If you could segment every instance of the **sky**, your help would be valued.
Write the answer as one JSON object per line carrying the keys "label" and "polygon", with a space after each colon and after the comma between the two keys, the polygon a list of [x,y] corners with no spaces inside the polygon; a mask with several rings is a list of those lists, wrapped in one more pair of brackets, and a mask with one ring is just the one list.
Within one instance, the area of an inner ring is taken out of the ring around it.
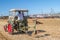
{"label": "sky", "polygon": [[12,9],[28,9],[29,10],[28,14],[29,12],[29,15],[36,14],[41,14],[44,13],[42,14],[46,13],[49,14],[51,12],[51,8],[54,9],[52,11],[55,12],[60,12],[60,0],[0,0],[0,15],[9,15],[9,10]]}

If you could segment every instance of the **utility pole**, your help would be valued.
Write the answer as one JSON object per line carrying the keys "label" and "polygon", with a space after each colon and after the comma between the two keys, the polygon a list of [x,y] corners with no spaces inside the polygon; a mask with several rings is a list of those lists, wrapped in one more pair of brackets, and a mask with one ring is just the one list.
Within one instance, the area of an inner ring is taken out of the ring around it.
{"label": "utility pole", "polygon": [[51,8],[50,15],[54,16],[52,15],[55,13],[53,8]]}

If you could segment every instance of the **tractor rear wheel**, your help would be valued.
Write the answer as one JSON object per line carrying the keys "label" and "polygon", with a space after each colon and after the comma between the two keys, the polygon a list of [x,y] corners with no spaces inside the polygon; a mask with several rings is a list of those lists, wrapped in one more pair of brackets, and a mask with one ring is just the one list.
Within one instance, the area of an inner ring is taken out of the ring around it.
{"label": "tractor rear wheel", "polygon": [[12,25],[10,24],[8,24],[8,32],[9,34],[13,34],[14,31]]}

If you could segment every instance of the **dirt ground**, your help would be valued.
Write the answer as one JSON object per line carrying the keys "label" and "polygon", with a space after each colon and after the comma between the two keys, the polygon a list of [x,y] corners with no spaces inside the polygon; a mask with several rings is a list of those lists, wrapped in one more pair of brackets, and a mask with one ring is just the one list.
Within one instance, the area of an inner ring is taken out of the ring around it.
{"label": "dirt ground", "polygon": [[51,18],[47,19],[37,19],[37,23],[36,28],[37,34],[35,36],[33,30],[34,30],[33,25],[34,27],[34,23],[33,20],[35,19],[28,19],[28,25],[32,28],[29,28],[29,30],[27,34],[23,33],[16,33],[13,35],[8,34],[8,32],[5,32],[3,28],[4,25],[7,24],[7,20],[0,19],[0,40],[60,40],[60,19],[56,18],[52,19]]}

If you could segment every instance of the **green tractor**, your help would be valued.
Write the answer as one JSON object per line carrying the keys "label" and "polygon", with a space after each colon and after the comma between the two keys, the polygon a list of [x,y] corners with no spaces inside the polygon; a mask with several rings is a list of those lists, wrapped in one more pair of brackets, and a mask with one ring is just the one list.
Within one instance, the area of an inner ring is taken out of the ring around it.
{"label": "green tractor", "polygon": [[[19,32],[23,32],[22,31],[26,33],[27,33],[29,27],[28,26],[28,20],[27,22],[28,16],[28,10],[20,9],[11,9],[9,12],[8,24],[4,26],[4,30],[7,31],[9,32],[7,33],[13,34],[15,29],[17,31]],[[36,23],[35,21],[34,31],[35,33],[36,27]]]}

